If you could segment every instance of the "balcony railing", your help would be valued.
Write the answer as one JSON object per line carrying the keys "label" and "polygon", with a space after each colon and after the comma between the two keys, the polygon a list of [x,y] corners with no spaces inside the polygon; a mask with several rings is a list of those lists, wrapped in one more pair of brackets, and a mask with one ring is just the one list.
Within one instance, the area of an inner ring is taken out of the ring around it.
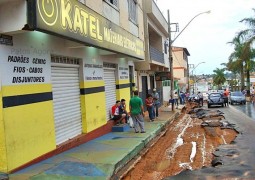
{"label": "balcony railing", "polygon": [[151,46],[150,45],[149,51],[150,49],[150,59],[156,61],[160,63],[165,64],[164,59],[164,53],[161,52],[155,48]]}

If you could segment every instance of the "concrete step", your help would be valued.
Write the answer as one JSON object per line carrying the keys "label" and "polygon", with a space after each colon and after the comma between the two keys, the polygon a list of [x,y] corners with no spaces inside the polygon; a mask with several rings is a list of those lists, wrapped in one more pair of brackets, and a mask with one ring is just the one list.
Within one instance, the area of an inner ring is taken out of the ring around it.
{"label": "concrete step", "polygon": [[130,130],[130,128],[128,124],[121,124],[119,125],[118,126],[116,125],[112,127],[112,132],[125,132]]}

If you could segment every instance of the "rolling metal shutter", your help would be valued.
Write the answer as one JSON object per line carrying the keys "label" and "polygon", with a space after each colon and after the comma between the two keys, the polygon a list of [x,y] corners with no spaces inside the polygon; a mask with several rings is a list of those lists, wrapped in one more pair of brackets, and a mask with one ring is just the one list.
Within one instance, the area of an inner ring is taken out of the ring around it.
{"label": "rolling metal shutter", "polygon": [[52,75],[53,101],[54,109],[54,117],[55,125],[56,141],[57,145],[58,145],[82,133],[81,112],[80,98],[79,75],[79,64],[56,63],[52,63],[52,69],[51,67]]}
{"label": "rolling metal shutter", "polygon": [[115,73],[115,69],[107,68],[108,69],[104,69],[104,76],[105,86],[106,104],[106,120],[109,120],[111,118],[110,115],[111,108],[116,102],[116,82]]}

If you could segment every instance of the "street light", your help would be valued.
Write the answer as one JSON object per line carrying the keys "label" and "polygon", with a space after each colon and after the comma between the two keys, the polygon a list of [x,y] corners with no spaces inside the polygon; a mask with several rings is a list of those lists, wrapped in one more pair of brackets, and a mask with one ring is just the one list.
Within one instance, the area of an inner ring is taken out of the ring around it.
{"label": "street light", "polygon": [[194,70],[201,64],[206,63],[204,62],[199,62],[193,69],[191,72],[192,72],[193,80],[193,95],[194,93],[195,81]]}
{"label": "street light", "polygon": [[210,14],[211,13],[210,9],[209,11],[202,12],[193,17],[187,24],[180,32],[172,41],[172,45],[173,43],[180,35],[189,25],[194,19],[200,15],[205,14]]}
{"label": "street light", "polygon": [[[169,56],[170,66],[171,82],[171,93],[170,93],[172,98],[174,98],[174,82],[173,71],[173,67],[172,50],[172,45],[175,41],[181,34],[189,25],[194,19],[200,15],[204,14],[208,14],[212,11],[209,10],[209,11],[202,12],[194,16],[180,32],[173,40],[172,42],[171,37],[171,31],[170,14],[168,9],[168,27],[169,43]],[[174,104],[172,104],[172,112],[174,109]]]}

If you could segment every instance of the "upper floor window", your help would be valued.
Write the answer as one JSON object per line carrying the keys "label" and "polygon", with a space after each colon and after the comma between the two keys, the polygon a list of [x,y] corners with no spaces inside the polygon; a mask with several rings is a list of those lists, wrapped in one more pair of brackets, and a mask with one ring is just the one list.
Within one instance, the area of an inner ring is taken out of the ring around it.
{"label": "upper floor window", "polygon": [[118,7],[118,0],[104,0],[107,2],[112,5],[116,7]]}
{"label": "upper floor window", "polygon": [[85,0],[77,0],[83,4],[87,3],[85,1]]}
{"label": "upper floor window", "polygon": [[137,0],[128,0],[128,5],[129,15],[129,19],[136,24],[137,24]]}

